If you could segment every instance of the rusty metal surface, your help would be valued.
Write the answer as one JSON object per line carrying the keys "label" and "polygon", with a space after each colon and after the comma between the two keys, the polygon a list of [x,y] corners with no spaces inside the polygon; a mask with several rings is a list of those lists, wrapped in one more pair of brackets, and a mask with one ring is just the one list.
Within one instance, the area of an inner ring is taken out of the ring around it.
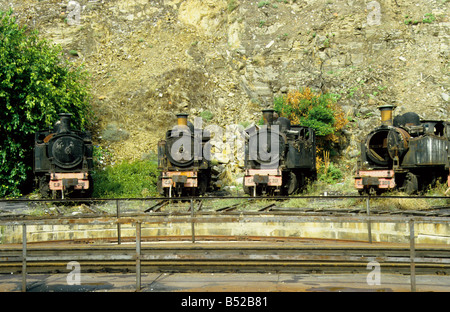
{"label": "rusty metal surface", "polygon": [[[409,277],[401,274],[382,273],[381,285],[368,285],[367,280],[368,271],[360,274],[325,274],[267,273],[143,273],[142,278],[142,292],[182,292],[178,297],[184,292],[218,292],[222,293],[237,292],[258,292],[262,294],[269,292],[404,292],[410,292]],[[27,291],[32,292],[136,292],[134,275],[121,273],[99,273],[81,274],[81,285],[67,285],[67,272],[62,272],[58,274],[30,274]],[[450,277],[439,275],[423,275],[418,278],[417,291],[424,292],[450,292]],[[13,274],[0,274],[0,292],[15,292],[20,291],[20,277]]]}
{"label": "rusty metal surface", "polygon": [[[198,271],[221,272],[286,272],[310,272],[315,271],[324,273],[365,271],[368,262],[378,261],[384,270],[408,272],[410,264],[410,252],[408,244],[367,243],[324,240],[301,240],[294,242],[255,241],[251,242],[233,241],[214,242],[197,240],[195,244],[187,242],[148,242],[140,244],[139,259],[143,272],[167,271],[186,272]],[[35,273],[46,273],[61,270],[70,261],[78,261],[83,269],[93,272],[104,270],[132,270],[135,264],[137,247],[135,243],[122,244],[86,245],[62,243],[58,244],[49,244],[28,245],[26,257],[28,270]],[[450,273],[450,245],[418,245],[415,249],[415,264],[418,273],[443,272]],[[22,267],[22,245],[0,245],[0,273],[19,271]]]}

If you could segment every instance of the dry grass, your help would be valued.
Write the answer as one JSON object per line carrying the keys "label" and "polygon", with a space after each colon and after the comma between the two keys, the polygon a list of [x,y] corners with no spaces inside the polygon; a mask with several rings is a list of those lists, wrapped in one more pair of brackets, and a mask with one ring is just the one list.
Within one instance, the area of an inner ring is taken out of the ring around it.
{"label": "dry grass", "polygon": [[381,210],[426,210],[432,208],[428,199],[418,198],[403,198],[400,196],[409,196],[405,193],[399,192],[391,192],[388,196],[398,196],[402,198],[380,198],[371,200],[371,205]]}

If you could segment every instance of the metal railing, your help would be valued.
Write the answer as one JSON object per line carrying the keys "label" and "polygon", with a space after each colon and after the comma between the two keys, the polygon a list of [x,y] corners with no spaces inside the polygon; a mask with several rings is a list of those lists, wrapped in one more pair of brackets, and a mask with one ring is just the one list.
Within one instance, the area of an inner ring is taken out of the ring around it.
{"label": "metal railing", "polygon": [[[450,223],[450,217],[404,216],[377,216],[370,213],[370,198],[369,195],[366,199],[366,215],[331,216],[315,215],[311,216],[291,214],[277,214],[266,212],[244,213],[246,212],[216,214],[196,211],[194,201],[212,199],[210,198],[162,198],[132,199],[136,200],[182,200],[189,201],[189,211],[176,215],[165,213],[128,215],[122,215],[119,201],[131,199],[100,199],[116,202],[116,215],[87,217],[67,217],[6,220],[0,219],[0,225],[22,225],[22,290],[26,292],[27,264],[27,243],[27,225],[68,224],[88,224],[92,225],[111,224],[117,224],[117,243],[121,245],[121,224],[133,224],[135,228],[135,236],[136,250],[135,255],[130,260],[136,260],[136,290],[141,290],[141,259],[142,224],[149,223],[191,223],[191,242],[196,243],[195,225],[201,223],[212,223],[239,222],[243,223],[254,222],[295,222],[299,223],[310,222],[323,222],[327,223],[334,222],[354,222],[367,224],[367,242],[372,243],[372,233],[371,226],[372,222],[403,223],[409,224],[410,277],[411,291],[416,291],[415,254],[415,223]],[[299,198],[317,198],[314,196],[303,196]],[[32,261],[39,261],[40,257],[33,257]],[[342,198],[339,196],[330,196],[329,198]],[[82,260],[90,260],[88,255]],[[244,198],[249,199],[249,197],[232,197],[236,198]]]}

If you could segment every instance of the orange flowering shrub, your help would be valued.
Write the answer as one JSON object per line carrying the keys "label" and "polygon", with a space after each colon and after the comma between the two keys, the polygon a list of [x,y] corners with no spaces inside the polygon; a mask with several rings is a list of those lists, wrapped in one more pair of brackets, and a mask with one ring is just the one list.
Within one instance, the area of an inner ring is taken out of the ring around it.
{"label": "orange flowering shrub", "polygon": [[316,163],[319,180],[332,181],[340,179],[342,173],[330,162],[330,154],[333,154],[333,147],[340,142],[341,137],[338,134],[348,122],[343,111],[337,103],[334,95],[314,92],[309,88],[305,88],[289,92],[286,96],[275,98],[274,104],[274,108],[278,115],[290,119],[292,124],[297,124],[309,127],[315,130],[316,138]]}
{"label": "orange flowering shrub", "polygon": [[286,95],[275,99],[274,106],[275,111],[281,116],[290,119],[292,123],[313,128],[317,136],[321,137],[325,140],[337,143],[339,140],[335,132],[341,131],[348,121],[341,108],[336,104],[336,100],[333,94],[316,93],[309,88],[303,88],[305,89],[292,91]]}

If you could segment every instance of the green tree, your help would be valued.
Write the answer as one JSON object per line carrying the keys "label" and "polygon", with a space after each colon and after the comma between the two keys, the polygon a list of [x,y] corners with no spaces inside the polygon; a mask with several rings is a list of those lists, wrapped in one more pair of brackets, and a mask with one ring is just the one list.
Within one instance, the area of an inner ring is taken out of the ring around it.
{"label": "green tree", "polygon": [[88,74],[81,68],[72,69],[68,61],[64,60],[61,47],[54,45],[47,41],[39,38],[38,32],[30,30],[17,24],[11,10],[7,12],[0,11],[0,158],[0,197],[7,195],[16,196],[20,194],[24,186],[29,185],[32,166],[32,150],[34,143],[34,132],[39,129],[45,129],[52,125],[58,118],[58,113],[65,112],[73,114],[72,121],[76,128],[83,129],[93,120],[90,105],[91,98],[89,85]]}
{"label": "green tree", "polygon": [[334,148],[340,144],[342,137],[340,132],[348,121],[339,105],[337,105],[335,94],[315,92],[309,88],[302,88],[304,89],[290,91],[286,96],[278,97],[274,99],[274,109],[280,116],[289,118],[293,124],[298,124],[314,129],[316,136],[316,163],[319,179],[327,182],[338,181],[342,178],[342,173],[339,168],[330,162],[329,156],[333,154]]}
{"label": "green tree", "polygon": [[274,109],[280,116],[289,118],[293,124],[298,124],[309,127],[314,129],[317,137],[319,148],[326,150],[331,150],[330,142],[339,143],[339,138],[338,133],[342,130],[346,123],[348,122],[343,112],[336,102],[335,95],[327,93],[327,94],[314,92],[309,88],[302,88],[304,89],[291,91],[285,96],[278,97],[274,99]]}

